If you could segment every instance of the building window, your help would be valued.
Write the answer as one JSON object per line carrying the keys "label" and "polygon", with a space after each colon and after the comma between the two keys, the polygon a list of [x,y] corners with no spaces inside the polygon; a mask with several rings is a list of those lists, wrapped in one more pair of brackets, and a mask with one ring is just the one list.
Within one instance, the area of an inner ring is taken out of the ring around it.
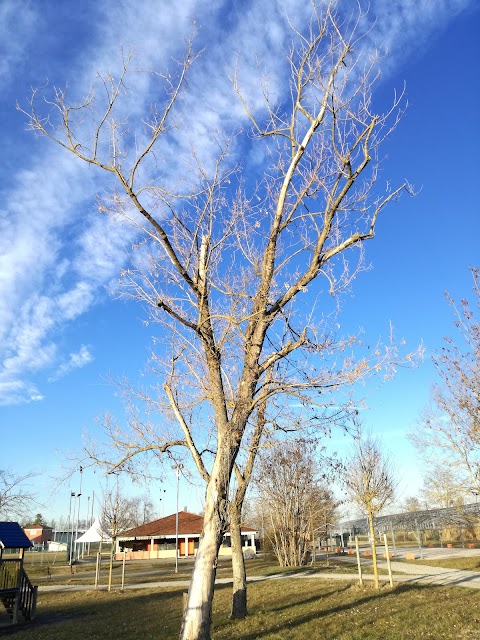
{"label": "building window", "polygon": [[162,539],[154,541],[158,544],[158,549],[163,551],[170,550],[175,550],[176,546],[176,539],[174,538],[164,538]]}

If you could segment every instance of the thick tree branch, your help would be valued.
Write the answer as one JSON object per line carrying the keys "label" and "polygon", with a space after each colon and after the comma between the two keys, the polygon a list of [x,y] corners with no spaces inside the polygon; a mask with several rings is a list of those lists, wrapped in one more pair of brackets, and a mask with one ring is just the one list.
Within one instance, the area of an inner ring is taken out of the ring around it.
{"label": "thick tree branch", "polygon": [[210,476],[205,467],[201,456],[196,447],[190,432],[190,430],[179,409],[171,388],[169,384],[165,382],[164,389],[172,409],[180,427],[185,435],[186,441],[186,445],[189,449],[192,455],[193,459],[200,474],[203,479],[208,482]]}

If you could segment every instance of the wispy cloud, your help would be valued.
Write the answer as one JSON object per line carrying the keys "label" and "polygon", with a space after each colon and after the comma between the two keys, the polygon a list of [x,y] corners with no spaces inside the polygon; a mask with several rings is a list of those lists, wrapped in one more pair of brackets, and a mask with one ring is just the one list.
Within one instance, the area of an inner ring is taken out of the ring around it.
{"label": "wispy cloud", "polygon": [[393,68],[398,64],[399,60],[404,61],[411,55],[416,54],[443,28],[456,16],[474,4],[473,0],[409,0],[373,0],[367,19],[372,27],[370,37],[374,45],[380,49],[388,52],[388,57],[383,61],[386,68]]}
{"label": "wispy cloud", "polygon": [[16,379],[13,380],[0,381],[0,406],[2,405],[21,404],[27,402],[33,402],[43,400],[43,397],[36,386],[32,383]]}
{"label": "wispy cloud", "polygon": [[18,65],[25,60],[28,46],[39,17],[36,13],[35,9],[30,2],[23,0],[3,0],[0,4],[0,80],[4,83],[11,81],[18,69]]}
{"label": "wispy cloud", "polygon": [[91,363],[94,359],[88,348],[83,344],[77,353],[70,353],[68,360],[61,364],[55,374],[48,379],[51,383],[67,375],[72,371],[83,367]]}
{"label": "wispy cloud", "polygon": [[[12,176],[11,187],[3,193],[3,207],[0,212],[0,297],[9,304],[0,305],[0,404],[12,404],[42,399],[42,395],[29,379],[35,372],[57,368],[52,378],[57,379],[79,366],[84,366],[93,360],[85,346],[65,360],[59,350],[57,337],[62,328],[90,309],[104,294],[105,287],[117,274],[125,258],[124,247],[130,245],[135,232],[98,213],[93,195],[105,188],[102,178],[57,148],[37,144],[32,135],[32,155],[27,166]],[[132,37],[142,43],[141,23],[150,19],[151,36],[161,18],[152,6],[138,18],[138,11],[129,3],[125,3],[126,13],[119,12],[104,23],[100,47],[83,51],[84,63],[76,65],[79,93],[85,92],[91,80],[93,63],[97,69],[111,68],[112,51],[118,51],[118,44]],[[152,51],[145,51],[146,56],[167,55],[168,45],[160,53],[151,38]],[[179,27],[176,12],[170,12],[172,21]],[[137,109],[142,109],[140,88]],[[113,3],[104,3],[105,11],[109,8],[113,8]],[[78,77],[78,71],[83,65],[83,73]],[[125,20],[129,11],[132,20]]]}
{"label": "wispy cloud", "polygon": [[[93,197],[96,193],[109,190],[111,184],[99,173],[70,157],[62,149],[36,142],[32,135],[30,156],[22,167],[13,167],[8,188],[3,190],[0,214],[0,299],[5,302],[0,307],[0,404],[15,403],[42,399],[42,393],[30,380],[34,372],[46,371],[45,376],[55,379],[91,362],[90,351],[85,347],[70,347],[72,353],[65,358],[59,346],[58,335],[64,327],[92,308],[105,294],[105,287],[117,275],[135,235],[133,228],[98,213]],[[291,37],[289,22],[300,24],[309,8],[309,3],[299,0],[253,0],[242,5],[218,0],[207,3],[193,0],[177,3],[103,0],[96,10],[105,17],[95,22],[91,46],[84,48],[75,65],[75,77],[55,78],[55,84],[62,85],[69,78],[78,88],[78,95],[87,93],[94,69],[115,71],[120,63],[119,46],[133,47],[138,55],[133,64],[142,69],[163,68],[180,56],[195,19],[198,32],[198,46],[206,46],[191,75],[187,94],[182,97],[183,113],[189,115],[188,126],[165,144],[162,169],[170,180],[181,178],[186,170],[181,160],[193,141],[202,160],[206,162],[218,151],[212,131],[230,129],[245,118],[227,77],[239,59],[239,76],[243,90],[254,107],[261,103],[259,80],[262,73],[268,73],[273,94],[282,86],[288,68],[283,52]],[[417,45],[469,4],[468,0],[374,1],[371,14],[377,17],[371,36],[375,42],[392,50],[391,65],[401,52]],[[0,77],[10,75],[16,62],[25,54],[18,28],[27,39],[36,22],[30,5],[6,0],[0,7],[0,38],[6,52],[0,65]],[[130,119],[140,121],[145,108],[156,97],[151,74],[139,73],[127,99],[126,111]],[[13,19],[17,20],[15,39],[11,33]]]}

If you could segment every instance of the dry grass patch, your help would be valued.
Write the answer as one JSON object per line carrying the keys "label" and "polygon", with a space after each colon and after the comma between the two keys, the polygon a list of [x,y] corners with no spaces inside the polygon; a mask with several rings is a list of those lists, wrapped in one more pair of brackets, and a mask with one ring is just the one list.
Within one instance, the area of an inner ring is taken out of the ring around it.
{"label": "dry grass patch", "polygon": [[461,570],[480,571],[480,556],[473,556],[471,557],[461,557],[438,559],[429,559],[410,561],[411,564],[421,564],[427,566],[435,566],[445,568],[457,569]]}
{"label": "dry grass patch", "polygon": [[[332,556],[327,563],[326,559],[318,560],[312,565],[308,565],[300,567],[281,567],[274,561],[257,558],[246,562],[247,576],[269,576],[281,574],[292,575],[323,573],[348,573],[357,574],[358,570],[357,565],[355,560],[351,561]],[[362,562],[362,571],[367,574],[373,573],[371,561],[366,563]]]}
{"label": "dry grass patch", "polygon": [[[478,601],[478,593],[473,590],[404,585],[391,590],[385,587],[378,592],[369,586],[362,589],[348,584],[306,579],[293,581],[281,580],[255,585],[249,589],[249,599],[250,617],[243,621],[230,621],[225,613],[228,609],[229,594],[227,590],[217,591],[215,603],[215,640],[229,640],[235,638],[247,640],[356,640],[449,639],[478,638],[480,634],[480,615]],[[439,602],[442,608],[441,617],[439,613]]]}
{"label": "dry grass patch", "polygon": [[[362,589],[347,583],[310,578],[289,580],[285,578],[255,583],[249,586],[249,602],[250,616],[244,621],[229,620],[231,589],[228,585],[217,588],[214,603],[213,640],[336,640],[471,639],[480,637],[480,618],[478,590],[414,585],[401,585],[392,590],[386,587],[377,592],[369,586]],[[114,640],[121,638],[132,640],[171,640],[177,637],[180,628],[183,590],[172,585],[169,589],[151,589],[114,592],[39,593],[38,619],[35,624],[11,630],[7,636],[9,640]]]}
{"label": "dry grass patch", "polygon": [[[174,562],[170,560],[144,561],[128,561],[125,566],[125,585],[164,581],[190,580],[194,560],[182,560],[179,564],[179,573],[174,572]],[[247,576],[268,576],[283,574],[335,573],[356,573],[357,569],[355,564],[344,562],[334,556],[326,564],[326,560],[317,561],[314,566],[310,565],[299,567],[280,567],[275,560],[258,557],[246,562]],[[74,573],[72,574],[68,565],[56,565],[52,566],[42,565],[29,566],[27,572],[33,583],[40,584],[93,585],[95,577],[95,565],[91,563],[74,565]],[[218,565],[217,578],[232,578],[231,558],[221,558]],[[113,584],[118,587],[121,583],[122,562],[115,562],[113,568]],[[108,581],[108,562],[103,560],[99,585],[106,585]],[[371,565],[362,565],[365,573],[372,573]]]}
{"label": "dry grass patch", "polygon": [[32,624],[22,625],[16,630],[11,629],[8,633],[8,640],[86,640],[116,640],[123,638],[130,640],[172,639],[178,636],[181,619],[182,597],[183,590],[173,588],[163,589],[119,592],[115,591],[110,593],[90,591],[39,594],[37,605],[37,620]]}
{"label": "dry grass patch", "polygon": [[[158,560],[160,561],[142,561],[126,562],[125,567],[125,584],[134,584],[168,580],[189,580],[193,565],[193,561],[182,561],[179,565],[179,572],[175,573],[174,562]],[[39,565],[27,567],[27,573],[32,582],[39,584],[93,585],[95,577],[95,563],[81,563],[74,565],[72,574],[69,566],[43,566]],[[113,565],[112,581],[116,585],[121,584],[122,563],[117,561]],[[100,585],[106,585],[108,581],[109,564],[107,559],[104,559],[101,566]]]}

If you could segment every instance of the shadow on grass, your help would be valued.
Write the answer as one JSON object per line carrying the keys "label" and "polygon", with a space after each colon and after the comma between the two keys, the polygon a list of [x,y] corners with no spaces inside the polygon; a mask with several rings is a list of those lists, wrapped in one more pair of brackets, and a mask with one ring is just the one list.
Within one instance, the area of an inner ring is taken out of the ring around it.
{"label": "shadow on grass", "polygon": [[[307,614],[296,616],[291,619],[280,624],[276,623],[251,632],[242,633],[242,640],[258,640],[259,638],[290,629],[294,626],[297,628],[314,620],[318,620],[359,607],[366,604],[380,601],[393,594],[397,595],[414,591],[419,591],[432,589],[432,587],[418,585],[400,585],[393,590],[379,591],[343,604],[322,610],[318,610],[312,611]],[[300,601],[293,602],[286,606],[267,610],[274,612],[289,608],[320,601],[327,597],[336,595],[351,588],[351,584],[328,593],[319,595]]]}
{"label": "shadow on grass", "polygon": [[0,628],[0,639],[4,636],[13,639],[43,640],[47,637],[52,640],[82,640],[89,639],[116,640],[121,637],[136,640],[155,637],[159,640],[168,640],[176,636],[180,628],[182,609],[182,596],[184,589],[171,587],[167,590],[156,590],[148,592],[144,589],[140,590],[103,592],[87,591],[79,592],[53,593],[40,596],[37,606],[37,615],[33,622],[12,625]]}
{"label": "shadow on grass", "polygon": [[53,613],[51,614],[43,614],[37,615],[34,621],[20,621],[16,626],[8,622],[0,624],[0,637],[11,635],[18,633],[33,632],[42,627],[48,627],[67,622],[77,622],[83,619],[88,614]]}

